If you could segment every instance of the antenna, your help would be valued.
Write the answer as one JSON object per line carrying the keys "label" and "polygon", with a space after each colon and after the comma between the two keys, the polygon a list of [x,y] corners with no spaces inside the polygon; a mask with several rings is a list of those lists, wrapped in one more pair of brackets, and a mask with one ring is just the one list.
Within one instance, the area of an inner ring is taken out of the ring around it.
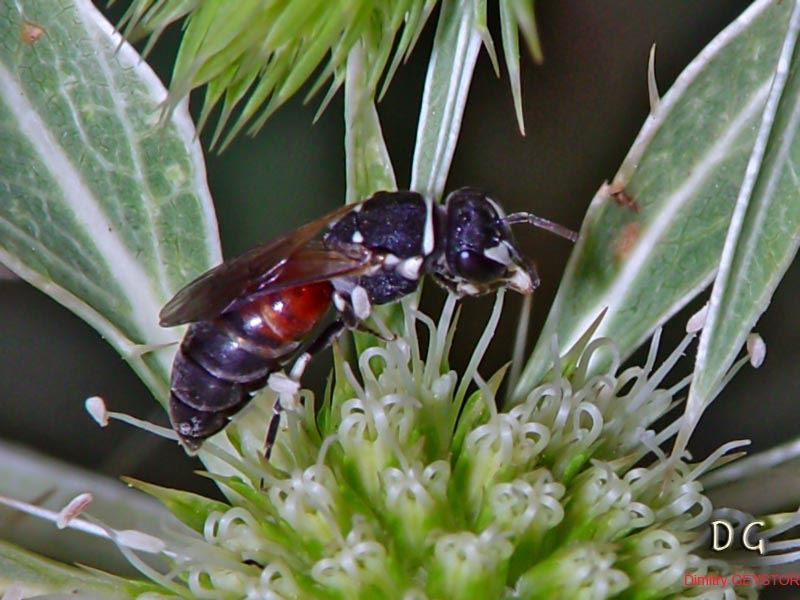
{"label": "antenna", "polygon": [[573,242],[578,241],[578,234],[570,229],[566,227],[535,215],[531,213],[523,212],[516,212],[501,219],[509,225],[520,224],[525,223],[550,232]]}

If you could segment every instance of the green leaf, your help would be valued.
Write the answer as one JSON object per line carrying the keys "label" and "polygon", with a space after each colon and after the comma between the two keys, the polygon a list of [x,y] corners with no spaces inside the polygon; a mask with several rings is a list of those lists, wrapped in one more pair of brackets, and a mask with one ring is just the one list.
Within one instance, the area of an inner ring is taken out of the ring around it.
{"label": "green leaf", "polygon": [[108,598],[132,598],[154,586],[147,584],[143,584],[93,573],[59,563],[18,548],[0,540],[0,593],[14,590],[26,597],[38,596],[48,594],[63,594],[71,597]]}
{"label": "green leaf", "polygon": [[0,125],[4,147],[0,157],[0,262],[86,320],[122,354],[161,401],[166,399],[166,383],[173,350],[141,355],[139,345],[162,344],[178,341],[181,331],[161,329],[158,324],[158,311],[179,287],[220,260],[216,221],[206,182],[201,150],[185,105],[160,122],[166,91],[151,70],[128,44],[120,44],[119,36],[89,0],[61,2],[57,11],[50,0],[29,0],[23,3],[5,2],[0,6]]}
{"label": "green leaf", "polygon": [[[184,31],[171,85],[170,103],[177,102],[195,88],[208,84],[213,91],[206,96],[203,112],[205,117],[224,96],[222,117],[218,123],[213,140],[222,140],[223,148],[245,127],[254,134],[272,113],[294,94],[316,73],[316,78],[307,97],[313,96],[326,82],[331,81],[331,90],[322,103],[320,113],[341,85],[347,57],[356,44],[367,45],[368,94],[372,97],[394,48],[394,58],[384,80],[384,89],[402,59],[410,52],[435,4],[435,0],[396,0],[390,3],[367,0],[332,2],[325,0],[284,0],[268,2],[253,0],[199,2],[195,0],[134,0],[125,17],[126,32],[136,36],[151,32],[154,37],[147,44],[148,50],[163,30],[176,20],[185,18]],[[229,118],[240,101],[245,102],[229,131],[221,138]]]}
{"label": "green leaf", "polygon": [[365,52],[362,44],[358,44],[349,52],[345,84],[345,134],[347,203],[359,202],[379,190],[395,190],[397,186],[393,167],[383,137],[380,123],[370,89],[367,84],[368,73],[365,63]]}
{"label": "green leaf", "polygon": [[444,0],[441,5],[440,14],[425,83],[414,152],[410,188],[428,197],[439,199],[443,192],[459,133],[472,75],[482,41],[477,26],[473,0]]}
{"label": "green leaf", "polygon": [[544,59],[536,24],[534,9],[534,0],[509,0],[510,4],[514,11],[516,22],[525,40],[532,60],[538,64],[542,63]]}
{"label": "green leaf", "polygon": [[[737,195],[767,97],[780,47],[786,32],[791,3],[774,0],[762,0],[755,3],[717,37],[685,69],[643,127],[611,186],[603,186],[590,205],[577,243],[540,339],[514,393],[517,402],[541,380],[551,363],[550,345],[555,334],[561,348],[571,347],[604,308],[609,309],[596,334],[613,338],[624,359],[659,326],[705,288],[714,276]],[[639,210],[624,206],[628,197],[636,200]],[[596,364],[609,358],[605,353]],[[615,198],[610,193],[624,191]]]}
{"label": "green leaf", "polygon": [[[366,54],[363,44],[359,43],[348,54],[345,84],[345,127],[346,181],[347,185],[346,202],[351,203],[360,201],[369,197],[377,191],[397,189],[394,171],[383,136],[380,122],[373,98],[373,91],[368,82],[369,74],[366,63]],[[375,314],[386,323],[402,322],[399,305],[375,307]],[[359,354],[367,348],[376,345],[376,339],[368,334],[354,333],[356,349]]]}
{"label": "green leaf", "polygon": [[[738,509],[760,515],[781,510],[796,503],[800,492],[800,478],[798,478],[798,457],[800,457],[800,440],[795,438],[784,443],[727,463],[700,478],[704,489],[715,506],[734,506]],[[764,494],[765,489],[769,489],[769,494]],[[781,485],[774,485],[779,481]]]}
{"label": "green leaf", "polygon": [[196,0],[177,0],[171,3],[157,2],[153,0],[143,0],[139,2],[132,2],[118,25],[124,32],[126,38],[137,40],[149,32],[153,32],[153,40],[148,41],[148,47],[162,33],[165,28],[175,21],[182,18],[192,10],[197,4]]}
{"label": "green leaf", "polygon": [[525,130],[522,103],[520,71],[519,36],[515,13],[510,2],[500,1],[500,10],[501,32],[503,44],[504,57],[514,104],[515,112],[520,132],[524,136]]}
{"label": "green leaf", "polygon": [[[154,533],[160,530],[161,524],[168,514],[156,501],[139,492],[131,490],[118,481],[74,467],[7,442],[0,442],[0,496],[16,499],[57,512],[78,494],[89,492],[93,498],[88,512],[118,529],[133,529]],[[108,539],[92,537],[83,532],[69,529],[58,530],[52,522],[23,515],[4,511],[2,518],[4,540],[22,545],[32,551],[45,553],[54,558],[82,563],[108,570],[128,569],[129,565],[122,555],[115,551]]]}
{"label": "green leaf", "polygon": [[520,77],[519,32],[520,28],[526,40],[531,57],[537,63],[541,63],[543,58],[536,27],[533,0],[504,0],[499,3],[500,12],[501,32],[503,43],[504,56],[517,119],[520,133],[525,136],[525,131],[522,104]]}
{"label": "green leaf", "polygon": [[410,2],[407,10],[404,15],[406,25],[394,50],[394,54],[385,76],[379,96],[379,100],[383,97],[389,86],[398,67],[403,60],[407,60],[413,50],[431,12],[436,4],[436,0],[426,0],[422,2]]}
{"label": "green leaf", "polygon": [[195,531],[202,533],[209,514],[214,511],[224,513],[231,509],[229,505],[189,492],[160,486],[141,481],[128,477],[122,479],[131,486],[157,499],[179,520]]}
{"label": "green leaf", "polygon": [[690,434],[705,409],[714,399],[726,374],[731,367],[748,334],[768,305],[774,291],[794,258],[800,243],[800,143],[800,50],[797,43],[800,30],[800,2],[794,2],[795,6],[757,138],[737,200],[721,256],[719,271],[712,291],[705,325],[700,340],[684,421],[676,442],[676,450],[682,451]]}

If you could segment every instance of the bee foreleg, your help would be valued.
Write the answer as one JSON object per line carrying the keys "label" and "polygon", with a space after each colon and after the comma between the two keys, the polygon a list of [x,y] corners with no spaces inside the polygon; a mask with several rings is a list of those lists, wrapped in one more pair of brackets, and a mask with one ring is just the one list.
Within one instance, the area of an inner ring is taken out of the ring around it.
{"label": "bee foreleg", "polygon": [[384,342],[389,342],[393,341],[397,339],[397,335],[392,333],[390,337],[387,337],[387,335],[381,333],[365,324],[361,322],[356,322],[350,329],[353,331],[370,335]]}
{"label": "bee foreleg", "polygon": [[[368,334],[385,342],[393,341],[398,337],[387,330],[387,333],[382,333],[371,327],[363,321],[358,319],[351,313],[343,313],[342,316],[343,322],[348,330]],[[377,319],[377,315],[373,315],[373,319]],[[386,329],[384,325],[383,329]]]}
{"label": "bee foreleg", "polygon": [[[391,338],[369,326],[362,320],[357,317],[349,304],[342,303],[341,308],[337,306],[342,325],[351,331],[356,331],[362,333],[368,334],[385,342],[394,341],[397,336],[391,333]],[[373,313],[373,318],[377,317]]]}

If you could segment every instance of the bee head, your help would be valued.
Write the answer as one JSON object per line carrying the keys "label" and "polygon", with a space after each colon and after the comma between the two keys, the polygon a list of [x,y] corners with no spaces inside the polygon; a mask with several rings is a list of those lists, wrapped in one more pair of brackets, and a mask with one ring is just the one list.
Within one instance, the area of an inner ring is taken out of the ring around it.
{"label": "bee head", "polygon": [[442,222],[443,252],[432,268],[432,274],[438,282],[460,296],[475,296],[487,293],[502,287],[508,287],[522,294],[531,294],[539,284],[539,279],[533,264],[526,260],[519,250],[502,209],[482,192],[468,188],[462,188],[449,194],[445,203]]}

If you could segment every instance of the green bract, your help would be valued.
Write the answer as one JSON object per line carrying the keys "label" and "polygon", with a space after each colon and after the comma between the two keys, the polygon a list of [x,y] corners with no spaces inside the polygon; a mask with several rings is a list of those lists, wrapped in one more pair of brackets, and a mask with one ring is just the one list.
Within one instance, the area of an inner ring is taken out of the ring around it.
{"label": "green bract", "polygon": [[[383,91],[388,86],[399,64],[408,58],[437,0],[219,0],[134,0],[124,19],[127,35],[151,35],[150,44],[154,43],[165,28],[175,21],[186,19],[185,29],[171,84],[170,103],[177,103],[196,87],[207,86],[200,124],[202,128],[214,107],[221,103],[222,109],[212,145],[218,141],[236,108],[240,109],[222,145],[226,145],[249,123],[251,133],[258,131],[270,115],[295,93],[314,75],[316,79],[305,96],[308,100],[330,81],[330,87],[321,104],[321,111],[344,82],[348,55],[357,44],[365,46],[366,76],[363,92],[373,97],[384,74]],[[528,0],[502,0],[503,39],[506,59],[521,129],[522,125],[518,38],[517,27],[521,30],[535,59],[541,59],[533,12],[533,2]],[[493,44],[487,28],[487,0],[447,0],[442,3],[442,11],[473,12],[477,32],[491,54],[495,70],[499,72]]]}

